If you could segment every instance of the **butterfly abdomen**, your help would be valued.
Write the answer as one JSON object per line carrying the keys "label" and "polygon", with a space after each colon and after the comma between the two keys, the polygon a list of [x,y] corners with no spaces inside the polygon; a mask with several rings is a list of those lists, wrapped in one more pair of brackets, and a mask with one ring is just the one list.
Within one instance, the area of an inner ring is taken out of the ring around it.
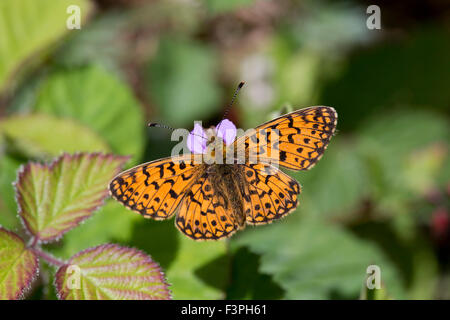
{"label": "butterfly abdomen", "polygon": [[215,164],[210,171],[210,178],[214,189],[217,193],[222,195],[226,202],[225,207],[231,208],[239,227],[240,228],[244,227],[246,218],[243,208],[243,202],[241,188],[239,184],[241,180],[239,178],[242,170],[239,165],[225,164]]}

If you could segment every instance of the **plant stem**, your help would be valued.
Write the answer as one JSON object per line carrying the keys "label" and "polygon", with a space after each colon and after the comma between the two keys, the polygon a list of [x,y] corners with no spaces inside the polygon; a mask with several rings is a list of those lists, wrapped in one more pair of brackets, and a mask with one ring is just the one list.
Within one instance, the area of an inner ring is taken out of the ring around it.
{"label": "plant stem", "polygon": [[62,261],[45,252],[38,248],[32,248],[32,249],[37,255],[45,260],[51,264],[59,267],[65,264],[64,261]]}
{"label": "plant stem", "polygon": [[34,236],[31,240],[31,245],[30,243],[29,247],[34,248],[37,246],[39,240],[37,236]]}

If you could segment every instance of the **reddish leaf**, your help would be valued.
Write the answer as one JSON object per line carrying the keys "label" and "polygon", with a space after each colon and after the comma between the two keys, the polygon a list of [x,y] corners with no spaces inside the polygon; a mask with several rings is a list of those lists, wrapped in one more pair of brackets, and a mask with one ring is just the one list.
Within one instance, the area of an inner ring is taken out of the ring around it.
{"label": "reddish leaf", "polygon": [[153,261],[149,256],[138,250],[111,244],[106,244],[82,251],[74,256],[63,266],[59,268],[55,277],[55,283],[59,298],[67,300],[100,300],[113,299],[134,300],[167,299],[171,298],[169,289],[159,265]]}
{"label": "reddish leaf", "polygon": [[64,233],[73,228],[92,214],[94,210],[103,204],[103,200],[108,196],[107,184],[119,171],[121,167],[128,158],[125,157],[95,153],[89,154],[82,153],[73,155],[64,154],[49,165],[44,165],[36,163],[30,163],[22,167],[18,175],[16,186],[19,214],[28,230],[40,240],[48,241],[59,237]]}
{"label": "reddish leaf", "polygon": [[0,300],[9,299],[20,299],[24,291],[29,287],[38,270],[38,260],[36,255],[32,251],[27,249],[24,242],[19,236],[12,232],[0,227]]}

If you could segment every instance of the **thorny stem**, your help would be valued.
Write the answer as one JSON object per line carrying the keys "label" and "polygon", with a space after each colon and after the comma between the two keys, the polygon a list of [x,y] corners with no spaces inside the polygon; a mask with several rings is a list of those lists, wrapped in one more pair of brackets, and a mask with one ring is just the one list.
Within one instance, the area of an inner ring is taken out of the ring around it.
{"label": "thorny stem", "polygon": [[28,246],[31,248],[35,248],[37,245],[39,240],[38,237],[33,237],[31,240],[31,244]]}
{"label": "thorny stem", "polygon": [[59,267],[65,264],[64,262],[54,257],[48,253],[47,253],[40,248],[37,247],[39,241],[38,237],[33,237],[29,246],[32,251],[38,256],[42,258],[51,264],[56,266]]}
{"label": "thorny stem", "polygon": [[65,263],[62,261],[43,251],[39,248],[32,248],[32,249],[37,255],[45,260],[51,264],[56,266],[59,267],[64,265]]}

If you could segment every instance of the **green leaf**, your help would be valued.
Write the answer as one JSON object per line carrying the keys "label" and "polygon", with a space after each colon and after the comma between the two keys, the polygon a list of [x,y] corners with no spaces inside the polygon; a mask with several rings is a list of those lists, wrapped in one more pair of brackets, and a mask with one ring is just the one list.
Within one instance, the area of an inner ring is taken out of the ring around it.
{"label": "green leaf", "polygon": [[134,160],[139,159],[143,149],[144,139],[143,135],[145,127],[144,118],[139,104],[128,87],[114,75],[96,66],[91,66],[86,68],[63,70],[51,74],[38,93],[37,103],[33,110],[61,117],[74,119],[87,126],[103,137],[110,146],[114,153],[125,155],[131,154]]}
{"label": "green leaf", "polygon": [[176,229],[173,219],[162,221],[157,221],[150,219],[145,219],[129,211],[128,215],[136,215],[139,219],[135,222],[132,234],[132,239],[127,241],[127,245],[137,247],[151,255],[166,271],[167,279],[171,284],[174,299],[220,299],[225,297],[225,288],[229,279],[230,262],[225,241],[209,242],[197,242],[188,238]]}
{"label": "green leaf", "polygon": [[328,148],[319,162],[311,170],[292,174],[302,186],[302,193],[299,199],[300,204],[298,210],[301,215],[314,215],[320,217],[325,216],[329,218],[348,218],[359,206],[363,198],[367,196],[369,192],[367,187],[368,179],[364,164],[360,156],[357,154],[355,145],[341,136],[337,136],[332,139]]}
{"label": "green leaf", "polygon": [[65,151],[70,153],[79,152],[106,152],[110,151],[108,145],[94,132],[90,129],[70,119],[60,119],[49,115],[37,114],[32,115],[27,115],[11,116],[0,121],[0,146],[2,143],[2,136],[4,142],[15,151],[29,158],[46,158],[58,155]]}
{"label": "green leaf", "polygon": [[[450,43],[448,39],[448,31],[436,25],[427,25],[422,28],[418,28],[411,32],[410,36],[402,39],[395,43],[383,41],[367,50],[362,50],[357,54],[347,55],[343,61],[337,62],[335,50],[326,50],[322,51],[328,58],[323,65],[327,62],[333,66],[334,72],[322,78],[320,103],[337,107],[341,119],[345,119],[340,125],[340,130],[346,130],[357,128],[363,119],[372,116],[376,119],[389,115],[400,106],[405,106],[405,116],[416,109],[428,110],[440,110],[448,116],[448,107],[450,103],[450,90],[447,90],[450,79],[450,58]],[[344,32],[351,33],[360,29],[361,40],[374,39],[377,35],[366,28],[363,20],[365,15],[361,10],[357,15],[360,23],[353,19],[358,25],[358,29],[349,27],[347,22],[339,28]],[[329,33],[323,37],[311,31],[311,38],[317,43],[326,46],[330,43],[340,45],[340,41],[339,34]],[[386,132],[393,132],[398,129],[390,124],[384,128]],[[416,125],[422,127],[421,122],[410,122],[409,130],[414,129]],[[380,81],[378,77],[367,77],[368,74],[382,74],[384,81]],[[314,16],[317,26],[321,27],[323,23]],[[334,41],[328,42],[327,36],[334,36]],[[303,32],[295,30],[298,35]],[[433,127],[427,127],[434,131]]]}
{"label": "green leaf", "polygon": [[[143,220],[141,216],[127,209],[115,200],[108,199],[105,205],[100,208],[92,217],[77,227],[71,230],[65,234],[62,240],[62,247],[59,242],[51,251],[54,255],[64,258],[68,258],[79,251],[108,242],[128,242],[133,235],[133,228],[136,221]],[[157,258],[154,254],[153,258]],[[136,246],[142,249],[142,247]]]}
{"label": "green leaf", "polygon": [[362,291],[361,289],[361,294],[360,299],[363,300],[388,300],[391,298],[387,295],[386,288],[383,287],[385,286],[381,286],[381,288],[377,289],[378,288],[369,289],[369,287],[365,285],[364,285]]}
{"label": "green leaf", "polygon": [[410,251],[412,254],[412,258],[411,265],[413,266],[412,277],[409,288],[409,298],[412,299],[422,300],[435,299],[437,291],[439,287],[439,275],[441,271],[439,262],[439,258],[434,250],[433,243],[428,239],[419,233],[412,242]]}
{"label": "green leaf", "polygon": [[361,283],[365,277],[367,266],[375,264],[381,268],[382,281],[387,284],[395,297],[401,298],[403,290],[398,278],[397,271],[392,264],[376,246],[369,242],[357,238],[340,227],[331,225],[312,218],[297,220],[288,218],[283,221],[266,227],[259,227],[255,230],[245,232],[232,241],[233,245],[245,245],[253,252],[261,255],[261,265],[259,271],[273,276],[273,280],[277,283],[286,291],[285,298],[290,299],[307,299],[358,298],[361,288]]}
{"label": "green leaf", "polygon": [[[169,289],[159,265],[148,256],[140,251],[112,244],[106,244],[85,250],[72,257],[67,264],[59,268],[55,277],[55,283],[59,298],[66,300],[104,300],[108,299],[115,300],[121,299],[130,300],[169,299],[171,298]],[[76,276],[80,276],[77,282]]]}
{"label": "green leaf", "polygon": [[360,147],[368,151],[374,149],[378,152],[387,152],[392,157],[383,157],[384,162],[390,162],[393,156],[403,156],[434,143],[439,142],[446,143],[450,137],[450,124],[448,119],[437,113],[421,110],[406,110],[403,112],[399,111],[388,114],[379,115],[366,122],[360,127],[359,134],[363,142]]}
{"label": "green leaf", "polygon": [[432,112],[422,111],[404,111],[378,116],[374,119],[363,124],[358,132],[359,139],[356,150],[361,156],[369,178],[367,188],[371,193],[380,211],[389,212],[397,212],[409,201],[413,198],[422,195],[426,188],[430,188],[437,184],[438,177],[445,166],[445,157],[448,152],[446,147],[450,138],[450,123],[446,118]]}
{"label": "green leaf", "polygon": [[[304,51],[292,54],[288,59],[277,57],[279,66],[277,70],[276,78],[275,82],[278,93],[278,101],[280,102],[274,105],[280,105],[287,101],[294,103],[298,106],[306,106],[311,103],[317,94],[317,80],[321,73],[319,73],[323,63],[317,53]],[[299,107],[294,109],[300,109]]]}
{"label": "green leaf", "polygon": [[37,274],[38,270],[38,258],[32,251],[27,249],[22,239],[14,233],[0,227],[0,300],[8,299],[8,300],[21,298],[24,292],[30,285],[32,281]]}
{"label": "green leaf", "polygon": [[[332,64],[334,68],[338,65],[339,58],[351,49],[358,45],[371,42],[376,36],[366,26],[365,22],[364,7],[355,6],[333,2],[334,3],[326,3],[316,1],[305,5],[309,8],[301,12],[299,17],[292,21],[292,25],[284,30],[284,37],[291,41],[291,46],[296,47],[300,46],[303,51],[310,51],[315,53],[315,55],[323,58],[320,68],[322,72],[327,69],[327,62]],[[331,59],[330,52],[334,52]]]}
{"label": "green leaf", "polygon": [[16,178],[17,171],[22,163],[10,157],[5,155],[0,157],[0,225],[8,228],[11,230],[17,230],[20,226],[20,222],[17,218],[17,204],[15,200],[15,196],[13,184]]}
{"label": "green leaf", "polygon": [[[407,290],[407,299],[432,299],[436,296],[437,282],[439,275],[439,265],[435,250],[433,248],[434,244],[429,237],[429,232],[423,233],[423,225],[418,226],[413,213],[416,210],[410,211],[405,214],[400,213],[389,219],[374,219],[361,222],[352,225],[352,233],[363,239],[375,242],[392,261],[400,271],[399,275]],[[389,298],[400,298],[392,294],[390,283],[384,283],[382,278],[382,288],[385,284]]]}
{"label": "green leaf", "polygon": [[149,67],[149,76],[151,83],[151,89],[152,96],[156,103],[161,116],[174,126],[182,126],[188,124],[192,126],[192,121],[200,119],[204,119],[213,114],[220,106],[220,91],[215,79],[217,64],[214,53],[211,49],[200,44],[187,41],[188,40],[175,39],[167,37],[161,40],[158,52],[155,58],[151,63]]}
{"label": "green leaf", "polygon": [[127,158],[112,155],[92,154],[81,153],[74,155],[64,154],[50,165],[43,165],[35,163],[29,163],[20,170],[16,184],[17,198],[19,209],[19,214],[28,230],[40,240],[48,241],[59,237],[67,231],[73,228],[90,216],[95,209],[102,205],[104,198],[108,195],[107,186],[108,182],[116,175]]}
{"label": "green leaf", "polygon": [[1,0],[0,6],[0,91],[6,87],[11,76],[24,62],[28,58],[37,52],[46,48],[55,41],[69,31],[66,25],[66,20],[69,16],[66,12],[68,6],[73,5],[78,5],[81,10],[81,22],[84,23],[84,19],[90,12],[92,7],[89,1],[83,0],[62,0],[58,1],[50,0]]}
{"label": "green leaf", "polygon": [[167,271],[167,278],[172,285],[173,295],[175,299],[220,299],[224,298],[224,288],[228,278],[228,259],[225,257],[226,253],[226,241],[210,242],[196,242],[177,232],[179,239],[179,246],[176,257]]}
{"label": "green leaf", "polygon": [[258,271],[260,265],[259,261],[261,256],[250,252],[247,247],[239,247],[233,254],[232,258],[231,275],[232,280],[227,287],[227,300],[240,300],[244,299],[257,300],[271,300],[280,299],[283,295],[284,291],[275,283],[270,275],[262,274]]}
{"label": "green leaf", "polygon": [[101,66],[105,69],[119,75],[123,74],[124,70],[120,68],[121,63],[124,63],[124,58],[136,53],[129,49],[129,40],[117,41],[117,39],[130,32],[129,28],[133,30],[134,24],[129,23],[134,17],[131,15],[129,10],[106,10],[92,19],[88,25],[82,29],[82,32],[76,32],[60,46],[53,56],[55,65],[71,68],[93,64]]}
{"label": "green leaf", "polygon": [[419,195],[423,195],[432,190],[437,188],[439,178],[442,174],[448,162],[449,150],[448,146],[443,141],[437,142],[413,152],[407,157],[403,172],[405,184],[407,185],[408,189]]}

